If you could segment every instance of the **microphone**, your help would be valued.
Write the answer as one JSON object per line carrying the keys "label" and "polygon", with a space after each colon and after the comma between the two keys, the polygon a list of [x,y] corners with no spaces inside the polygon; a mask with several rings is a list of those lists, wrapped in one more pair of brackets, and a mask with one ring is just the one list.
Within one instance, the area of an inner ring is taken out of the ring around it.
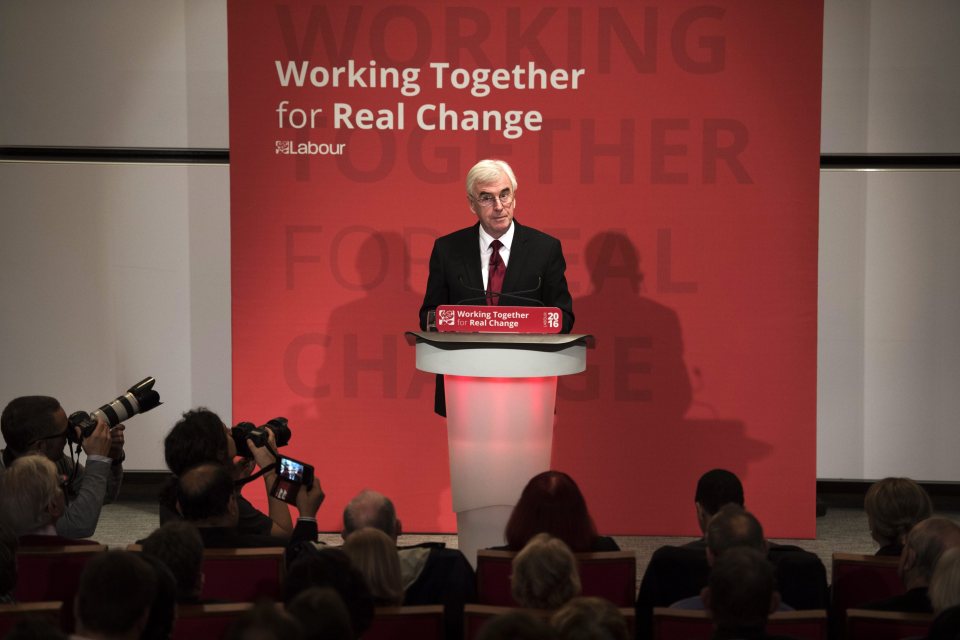
{"label": "microphone", "polygon": [[469,297],[456,302],[457,305],[468,304],[475,302],[486,301],[489,296],[497,296],[499,301],[505,298],[509,298],[530,303],[534,306],[545,306],[542,301],[522,294],[534,293],[539,290],[542,284],[542,276],[538,275],[538,282],[536,286],[530,289],[524,290],[519,290],[511,293],[495,292],[470,286],[465,283],[462,274],[458,276],[459,284],[466,290],[484,294],[481,296]]}

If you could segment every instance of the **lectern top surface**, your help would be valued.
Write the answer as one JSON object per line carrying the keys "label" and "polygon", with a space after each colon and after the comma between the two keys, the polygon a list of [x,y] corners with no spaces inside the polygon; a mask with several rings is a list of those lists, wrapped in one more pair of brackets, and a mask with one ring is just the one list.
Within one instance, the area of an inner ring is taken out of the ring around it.
{"label": "lectern top surface", "polygon": [[408,343],[412,345],[418,342],[427,342],[439,348],[459,348],[506,347],[539,349],[564,348],[576,344],[583,344],[590,348],[594,347],[594,337],[589,334],[516,334],[494,333],[448,333],[412,331],[405,334]]}

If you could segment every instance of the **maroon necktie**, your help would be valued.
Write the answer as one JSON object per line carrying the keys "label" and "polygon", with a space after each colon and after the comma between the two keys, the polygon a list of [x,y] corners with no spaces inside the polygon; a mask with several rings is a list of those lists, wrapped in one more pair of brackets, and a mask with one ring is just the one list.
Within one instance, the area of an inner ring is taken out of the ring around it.
{"label": "maroon necktie", "polygon": [[494,240],[491,244],[492,251],[489,262],[488,271],[487,304],[492,306],[499,304],[500,295],[490,295],[493,293],[499,294],[501,291],[505,273],[505,266],[499,252],[502,243],[498,240]]}

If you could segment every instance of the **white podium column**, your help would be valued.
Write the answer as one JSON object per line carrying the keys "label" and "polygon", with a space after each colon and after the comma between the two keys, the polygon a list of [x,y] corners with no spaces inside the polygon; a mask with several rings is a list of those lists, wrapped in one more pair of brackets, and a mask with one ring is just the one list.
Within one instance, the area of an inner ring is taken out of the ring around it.
{"label": "white podium column", "polygon": [[582,372],[586,365],[585,351],[592,337],[581,335],[407,333],[409,342],[416,342],[417,369],[444,375],[453,508],[457,514],[459,549],[475,564],[476,550],[504,544],[503,533],[507,520],[524,486],[535,475],[550,468],[557,376]]}

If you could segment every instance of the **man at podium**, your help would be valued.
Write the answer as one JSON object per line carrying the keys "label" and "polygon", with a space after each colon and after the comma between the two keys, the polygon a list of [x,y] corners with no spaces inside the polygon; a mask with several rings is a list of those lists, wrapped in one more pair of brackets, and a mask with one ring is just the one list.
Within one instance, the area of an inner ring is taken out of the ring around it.
{"label": "man at podium", "polygon": [[[427,330],[427,315],[439,305],[452,304],[527,306],[550,306],[559,308],[563,314],[561,333],[570,333],[574,322],[572,303],[565,276],[565,262],[560,241],[536,229],[519,224],[514,218],[516,203],[517,181],[512,168],[502,160],[485,159],[479,162],[470,169],[466,177],[467,198],[470,209],[479,220],[476,224],[439,238],[435,241],[429,262],[429,273],[424,299],[419,313],[421,330]],[[435,411],[445,416],[445,409],[442,376],[438,376]]]}

